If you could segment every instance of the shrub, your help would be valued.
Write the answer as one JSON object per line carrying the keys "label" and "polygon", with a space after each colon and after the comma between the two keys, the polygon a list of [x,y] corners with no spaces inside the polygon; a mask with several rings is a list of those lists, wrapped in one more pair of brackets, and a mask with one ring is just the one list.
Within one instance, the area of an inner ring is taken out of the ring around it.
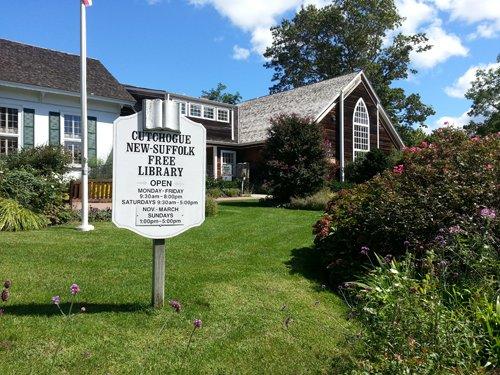
{"label": "shrub", "polygon": [[11,231],[34,230],[40,229],[44,227],[48,224],[48,220],[42,215],[37,214],[21,206],[20,204],[13,200],[0,198],[0,231]]}
{"label": "shrub", "polygon": [[329,185],[332,192],[338,192],[345,189],[349,189],[356,185],[350,182],[341,182],[337,180],[333,179],[330,183]]}
{"label": "shrub", "polygon": [[225,189],[235,188],[240,189],[241,187],[241,180],[237,179],[230,180],[216,179],[210,177],[206,179],[206,189],[218,188],[222,190]]}
{"label": "shrub", "polygon": [[[363,184],[336,193],[328,205],[325,216],[315,224],[316,243],[324,258],[333,279],[349,279],[353,271],[367,262],[359,251],[363,245],[385,256],[390,254],[397,257],[402,255],[408,250],[418,255],[423,253],[428,246],[440,240],[438,236],[459,224],[464,230],[480,232],[485,220],[480,216],[480,210],[486,207],[499,211],[500,195],[498,181],[500,139],[498,135],[470,139],[463,132],[446,129],[435,132],[429,142],[424,142],[419,146],[405,150],[401,164]],[[498,233],[498,221],[493,221],[490,233]]]}
{"label": "shrub", "polygon": [[[486,319],[479,318],[476,312],[484,310],[484,293],[488,294],[487,287],[492,281],[482,284],[487,279],[479,281],[475,289],[463,289],[446,283],[440,276],[443,272],[443,266],[435,266],[435,258],[431,251],[424,259],[427,269],[424,275],[418,274],[414,256],[408,255],[400,262],[384,260],[375,256],[378,266],[357,282],[344,284],[342,291],[353,297],[354,307],[351,315],[357,316],[367,329],[362,337],[362,349],[350,361],[351,373],[360,374],[370,373],[383,374],[440,374],[459,373],[464,374],[483,373],[483,366],[494,367],[499,363],[498,353],[491,350],[495,345],[495,340],[488,332],[484,320],[491,321],[491,314],[486,313]],[[492,306],[486,298],[486,305]]]}
{"label": "shrub", "polygon": [[213,198],[218,198],[223,196],[223,191],[219,188],[209,188],[211,189],[207,189],[207,195]]}
{"label": "shrub", "polygon": [[49,145],[30,148],[23,148],[17,153],[2,157],[2,161],[5,169],[13,170],[22,169],[35,170],[40,175],[48,177],[52,177],[54,174],[62,176],[68,171],[68,167],[71,161],[71,157],[67,150],[60,146],[47,146]]}
{"label": "shrub", "polygon": [[279,116],[271,120],[271,126],[268,132],[268,138],[265,145],[264,155],[267,185],[275,199],[282,202],[288,201],[292,197],[304,197],[314,194],[322,188],[327,171],[326,155],[323,143],[322,128],[309,119],[302,118],[297,115]]}
{"label": "shrub", "polygon": [[218,212],[218,204],[216,200],[213,197],[207,196],[205,202],[205,216],[207,217],[216,216]]}
{"label": "shrub", "polygon": [[347,165],[345,172],[345,176],[347,181],[355,183],[362,183],[381,173],[390,167],[389,158],[384,152],[379,149],[374,149],[376,150],[369,151],[364,157],[358,158],[353,162]]}
{"label": "shrub", "polygon": [[293,209],[308,210],[325,210],[327,204],[332,197],[333,193],[328,189],[324,189],[311,196],[303,198],[296,198],[292,197],[290,200],[289,208]]}
{"label": "shrub", "polygon": [[106,160],[95,159],[89,161],[89,166],[90,170],[89,174],[89,178],[95,180],[109,180],[113,178],[113,163],[112,154],[111,152]]}
{"label": "shrub", "polygon": [[48,177],[41,175],[37,175],[33,169],[18,169],[14,170],[7,170],[0,182],[0,196],[15,200],[25,207],[37,213],[52,212],[63,205],[66,192],[66,185],[55,178]]}
{"label": "shrub", "polygon": [[229,197],[238,197],[240,194],[240,189],[236,188],[226,188],[222,190],[224,196]]}

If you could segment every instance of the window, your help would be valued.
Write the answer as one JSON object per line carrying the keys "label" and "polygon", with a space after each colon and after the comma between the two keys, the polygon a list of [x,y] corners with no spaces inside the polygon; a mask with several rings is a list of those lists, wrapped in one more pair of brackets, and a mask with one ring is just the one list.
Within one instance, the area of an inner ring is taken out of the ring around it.
{"label": "window", "polygon": [[192,102],[190,105],[190,116],[195,117],[202,117],[202,106],[198,104],[193,104]]}
{"label": "window", "polygon": [[72,164],[81,164],[81,117],[77,115],[64,115],[64,147],[70,152],[72,159]]}
{"label": "window", "polygon": [[204,106],[203,109],[203,117],[207,119],[214,119],[215,117],[215,108],[213,107]]}
{"label": "window", "polygon": [[19,146],[19,113],[18,109],[12,108],[0,107],[0,155],[6,155],[11,153],[16,152]]}
{"label": "window", "polygon": [[223,180],[227,180],[231,181],[236,171],[236,152],[234,151],[221,150],[221,175],[223,179]]}
{"label": "window", "polygon": [[353,135],[354,153],[353,155],[354,159],[361,156],[365,155],[370,149],[369,142],[369,116],[367,108],[362,98],[360,98],[357,103],[355,107],[353,118]]}
{"label": "window", "polygon": [[180,102],[176,101],[179,107],[179,111],[181,115],[186,115],[187,113],[187,106],[186,102]]}
{"label": "window", "polygon": [[223,109],[219,108],[217,112],[217,117],[218,121],[227,122],[229,122],[229,110],[227,109]]}

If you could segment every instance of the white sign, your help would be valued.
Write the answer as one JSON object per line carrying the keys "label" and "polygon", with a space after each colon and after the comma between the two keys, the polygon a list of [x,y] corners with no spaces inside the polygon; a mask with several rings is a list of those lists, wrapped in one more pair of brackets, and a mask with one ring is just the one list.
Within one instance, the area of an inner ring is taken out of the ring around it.
{"label": "white sign", "polygon": [[180,131],[167,130],[163,125],[154,130],[149,126],[145,127],[142,112],[126,117],[117,118],[114,125],[113,166],[113,223],[120,228],[127,228],[142,236],[154,239],[161,239],[173,237],[193,227],[201,225],[205,219],[206,129],[201,125],[182,116],[176,125]]}

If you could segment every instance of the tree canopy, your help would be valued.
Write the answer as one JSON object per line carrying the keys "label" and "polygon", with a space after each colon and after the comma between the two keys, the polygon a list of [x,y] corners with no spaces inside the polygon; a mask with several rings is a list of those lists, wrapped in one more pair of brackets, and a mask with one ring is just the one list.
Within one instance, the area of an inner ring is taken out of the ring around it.
{"label": "tree canopy", "polygon": [[207,99],[216,101],[228,104],[233,104],[233,105],[237,104],[241,101],[242,97],[239,92],[235,92],[234,94],[226,92],[227,86],[222,83],[218,83],[217,87],[207,90],[203,90],[201,97]]}
{"label": "tree canopy", "polygon": [[[471,121],[465,128],[472,132],[482,135],[499,132],[500,130],[500,54],[497,58],[498,66],[487,69],[478,69],[474,80],[471,87],[467,92],[465,97],[473,102],[468,115],[477,118]],[[482,120],[477,120],[478,117]]]}
{"label": "tree canopy", "polygon": [[419,94],[414,93],[408,94],[401,88],[392,87],[395,81],[407,79],[410,73],[415,74],[416,70],[410,67],[410,54],[424,51],[430,48],[425,34],[404,35],[395,31],[402,21],[393,0],[334,0],[331,5],[320,8],[313,6],[303,7],[291,20],[285,19],[277,26],[272,28],[273,42],[264,55],[268,60],[263,66],[274,70],[273,79],[274,85],[269,89],[272,94],[356,71],[363,70],[372,83],[386,110],[406,141],[415,124],[423,125],[427,117],[435,113],[432,107],[423,103]]}

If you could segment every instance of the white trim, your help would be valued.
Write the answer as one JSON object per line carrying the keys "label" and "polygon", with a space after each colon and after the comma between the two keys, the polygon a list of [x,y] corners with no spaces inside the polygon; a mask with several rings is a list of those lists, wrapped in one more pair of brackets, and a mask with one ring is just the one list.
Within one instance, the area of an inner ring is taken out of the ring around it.
{"label": "white trim", "polygon": [[339,133],[340,139],[340,145],[339,149],[340,157],[340,178],[341,182],[345,182],[345,166],[344,143],[344,94],[343,90],[341,90],[340,97],[340,106],[339,115],[340,129]]}
{"label": "white trim", "polygon": [[[189,103],[189,111],[187,116],[195,118],[203,118],[203,106],[202,104],[194,103]],[[199,106],[200,108],[200,115],[193,115],[191,111],[191,109],[193,105],[195,106]]]}
{"label": "white trim", "polygon": [[[0,86],[24,89],[44,93],[56,94],[69,96],[73,97],[80,98],[80,93],[57,89],[48,88],[40,86],[12,82],[0,80]],[[89,95],[89,99],[97,101],[107,102],[116,104],[127,105],[131,105],[135,104],[135,101],[130,101],[110,98],[93,95]]]}
{"label": "white trim", "polygon": [[236,170],[235,172],[237,162],[236,161],[236,151],[231,150],[227,150],[221,149],[220,156],[221,163],[220,164],[220,171],[221,177],[223,176],[224,156],[224,154],[228,154],[233,155],[234,159],[233,158],[234,162],[232,164],[232,176],[234,176],[236,172]]}
{"label": "white trim", "polygon": [[[366,153],[370,151],[370,118],[368,109],[364,100],[361,96],[354,107],[352,122],[352,160],[355,161],[356,157],[356,152],[362,152]],[[356,148],[355,135],[355,125],[367,128],[368,139],[367,140],[367,150],[363,149]],[[368,124],[364,124],[359,122],[355,122],[355,118],[357,107],[362,105],[365,111],[367,116]]]}
{"label": "white trim", "polygon": [[218,177],[218,172],[217,174],[218,168],[217,169],[218,156],[218,148],[217,146],[213,146],[213,171],[214,179],[217,179]]}
{"label": "white trim", "polygon": [[[230,110],[227,108],[217,108],[217,120],[215,121],[220,122],[229,123],[230,121]],[[227,112],[227,121],[225,120],[221,120],[219,117],[219,113],[220,111],[224,111]]]}
{"label": "white trim", "polygon": [[[0,136],[3,137],[17,138],[18,144],[18,151],[22,149],[24,142],[24,122],[23,124],[24,116],[24,107],[20,105],[15,105],[7,104],[6,102],[0,101],[0,107],[15,109],[18,111],[18,134],[8,133],[0,133]],[[8,121],[7,118],[6,116],[6,121]]]}
{"label": "white trim", "polygon": [[377,130],[377,149],[381,148],[380,147],[380,136],[379,132],[380,124],[379,113],[379,109],[377,105],[377,124],[376,122]]}
{"label": "white trim", "polygon": [[[217,111],[216,107],[212,106],[208,106],[202,105],[203,109],[202,114],[204,119],[210,120],[214,121],[216,119]],[[211,109],[212,111],[213,117],[209,117],[205,116],[205,110],[207,109]]]}
{"label": "white trim", "polygon": [[234,119],[234,112],[230,112],[231,128],[231,140],[234,140],[235,136]]}

